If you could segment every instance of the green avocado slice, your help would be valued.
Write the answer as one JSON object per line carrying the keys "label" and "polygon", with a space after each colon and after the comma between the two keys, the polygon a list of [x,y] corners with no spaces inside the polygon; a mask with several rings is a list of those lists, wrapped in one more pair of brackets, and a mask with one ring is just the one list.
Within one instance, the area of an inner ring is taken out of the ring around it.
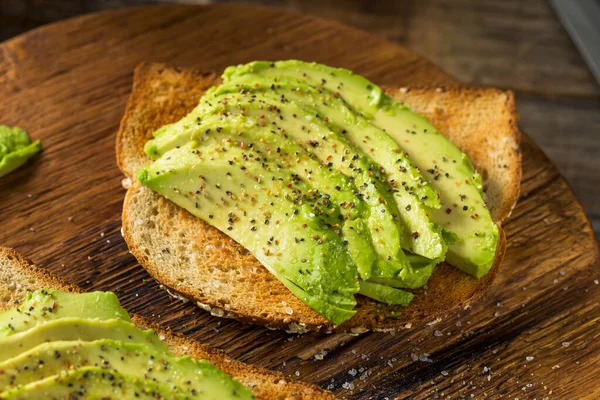
{"label": "green avocado slice", "polygon": [[94,341],[57,341],[41,344],[10,359],[0,362],[0,388],[5,391],[53,376],[67,365],[69,369],[76,369],[88,366],[101,367],[107,372],[118,371],[141,380],[165,383],[183,393],[210,393],[211,398],[226,399],[251,398],[251,392],[243,386],[205,360],[197,360],[186,357],[177,357],[155,350],[143,343],[132,343],[109,339],[103,339]]}
{"label": "green avocado slice", "polygon": [[168,384],[148,380],[144,380],[115,371],[107,370],[101,367],[90,367],[69,370],[65,370],[55,375],[0,393],[0,399],[15,400],[64,399],[74,399],[99,400],[115,398],[130,399],[149,399],[166,398],[176,400],[191,400],[198,397],[190,393],[180,391]]}
{"label": "green avocado slice", "polygon": [[481,179],[465,155],[424,118],[387,96],[382,89],[361,76],[345,69],[328,67],[320,64],[291,60],[275,62],[255,62],[225,69],[223,80],[227,83],[245,75],[282,79],[298,79],[337,93],[357,112],[388,133],[409,156],[415,166],[421,171],[428,172],[425,176],[431,185],[440,195],[441,208],[431,210],[432,220],[448,231],[456,235],[457,241],[448,246],[447,261],[458,268],[478,278],[484,276],[492,266],[498,241],[498,231],[483,200]]}
{"label": "green avocado slice", "polygon": [[29,159],[41,151],[41,145],[39,140],[32,143],[30,138],[26,131],[17,127],[11,128],[5,125],[0,125],[0,177],[1,177],[13,171],[23,165]]}
{"label": "green avocado slice", "polygon": [[28,292],[25,299],[14,307],[0,314],[0,337],[9,336],[32,329],[38,325],[51,320],[68,317],[78,317],[89,315],[93,315],[96,320],[118,319],[129,322],[130,318],[127,312],[122,308],[116,295],[110,292],[70,293],[49,289],[42,289],[32,292]]}
{"label": "green avocado slice", "polygon": [[103,320],[68,317],[48,321],[38,325],[34,328],[2,338],[0,342],[0,360],[6,360],[46,342],[62,340],[84,340],[91,341],[106,338],[110,338],[123,341],[144,343],[150,348],[164,352],[168,351],[165,345],[157,338],[152,330],[142,331],[129,322],[118,319]]}
{"label": "green avocado slice", "polygon": [[[338,325],[356,313],[352,309],[355,305],[354,294],[358,292],[357,269],[342,238],[320,218],[325,211],[319,209],[298,186],[298,182],[285,174],[285,170],[270,170],[254,158],[232,157],[234,147],[209,149],[194,142],[189,142],[183,146],[170,150],[152,164],[139,171],[137,177],[142,184],[157,192],[228,235],[247,249],[272,273],[300,298],[332,322]],[[297,191],[296,197],[286,195],[288,189]]]}

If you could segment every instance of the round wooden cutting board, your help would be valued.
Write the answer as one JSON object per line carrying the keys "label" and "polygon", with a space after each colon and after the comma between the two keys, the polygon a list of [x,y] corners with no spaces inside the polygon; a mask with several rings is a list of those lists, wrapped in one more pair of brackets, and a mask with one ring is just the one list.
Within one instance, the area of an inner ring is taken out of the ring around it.
{"label": "round wooden cutting board", "polygon": [[[523,159],[522,197],[504,227],[508,237],[508,249],[501,269],[490,290],[469,309],[431,325],[415,326],[394,335],[371,333],[356,337],[342,334],[322,337],[290,335],[211,316],[192,305],[173,300],[147,274],[129,253],[120,233],[123,191],[114,153],[115,136],[131,86],[133,68],[142,61],[155,61],[218,72],[228,65],[259,59],[306,59],[349,68],[381,84],[406,85],[455,85],[460,84],[440,69],[395,44],[337,23],[274,9],[235,5],[188,6],[168,5],[156,7],[129,9],[94,14],[39,28],[0,45],[0,123],[23,127],[44,144],[42,155],[0,181],[0,245],[13,247],[39,264],[88,289],[114,290],[130,311],[155,318],[176,330],[224,350],[240,360],[279,370],[292,377],[321,385],[351,399],[436,398],[549,399],[600,399],[600,357],[598,245],[582,209],[563,178],[538,147],[525,136],[522,143]],[[330,349],[322,361],[312,357],[324,349]]]}

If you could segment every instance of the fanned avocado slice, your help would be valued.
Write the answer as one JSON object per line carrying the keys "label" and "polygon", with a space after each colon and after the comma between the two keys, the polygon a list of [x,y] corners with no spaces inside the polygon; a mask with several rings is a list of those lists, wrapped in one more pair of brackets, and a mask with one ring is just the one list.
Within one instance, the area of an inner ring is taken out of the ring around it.
{"label": "fanned avocado slice", "polygon": [[64,370],[59,373],[40,380],[31,382],[19,387],[0,393],[0,399],[15,400],[64,399],[72,399],[101,400],[114,398],[131,399],[150,399],[155,400],[159,398],[178,400],[192,400],[198,396],[181,390],[165,383],[145,380],[115,371],[107,370],[101,367],[94,367],[90,366],[71,370]]}
{"label": "fanned avocado slice", "polygon": [[251,394],[249,390],[205,360],[197,360],[186,357],[176,357],[154,349],[143,343],[124,342],[108,338],[94,341],[55,341],[41,344],[0,363],[0,390],[6,391],[53,376],[67,365],[69,369],[76,369],[88,366],[100,367],[107,372],[119,371],[137,379],[164,383],[182,393],[191,394],[210,393],[211,398],[226,399],[250,398]]}
{"label": "fanned avocado slice", "polygon": [[129,322],[130,318],[128,314],[120,305],[117,296],[111,292],[70,293],[49,289],[41,289],[33,292],[28,292],[25,299],[10,309],[0,313],[0,337],[8,336],[29,330],[45,322],[67,317],[79,318],[83,315],[93,315],[96,320],[118,319]]}
{"label": "fanned avocado slice", "polygon": [[486,274],[492,266],[498,241],[498,231],[483,200],[481,179],[465,155],[424,118],[387,96],[380,87],[348,70],[330,67],[319,64],[291,60],[275,62],[255,62],[226,69],[223,75],[224,82],[233,81],[244,75],[251,75],[259,78],[298,79],[336,93],[356,112],[369,120],[374,125],[384,130],[393,138],[425,176],[433,188],[440,193],[441,208],[431,210],[432,219],[443,228],[456,236],[456,242],[448,246],[447,260],[460,269],[478,278]]}
{"label": "fanned avocado slice", "polygon": [[[231,157],[234,149],[225,147],[212,149],[190,142],[180,147],[170,150],[152,164],[139,171],[137,175],[140,182],[227,234],[247,249],[273,274],[304,301],[334,323],[339,324],[354,315],[355,295],[358,291],[357,270],[342,239],[333,229],[323,222],[322,213],[284,172],[263,167],[260,160]],[[284,195],[289,190],[298,190],[298,198]]]}
{"label": "fanned avocado slice", "polygon": [[0,360],[8,359],[37,346],[42,343],[60,340],[83,340],[90,341],[105,338],[112,338],[116,340],[145,343],[150,348],[160,351],[166,352],[167,348],[156,336],[152,330],[142,331],[129,322],[118,319],[101,320],[97,319],[87,319],[83,317],[67,317],[48,321],[38,325],[34,328],[2,338],[0,342]]}

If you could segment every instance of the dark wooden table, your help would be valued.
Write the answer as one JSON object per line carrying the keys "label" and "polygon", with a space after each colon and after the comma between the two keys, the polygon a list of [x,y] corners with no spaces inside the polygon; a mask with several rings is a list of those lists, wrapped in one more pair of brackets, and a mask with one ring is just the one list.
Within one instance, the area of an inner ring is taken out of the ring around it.
{"label": "dark wooden table", "polygon": [[[494,86],[514,90],[517,94],[521,128],[543,148],[569,182],[585,209],[599,238],[600,230],[600,88],[546,1],[496,0],[483,2],[476,0],[412,0],[390,1],[350,0],[284,0],[251,2],[285,7],[343,22],[377,34],[397,42],[432,61],[462,81],[473,85]],[[137,5],[169,2],[164,0],[0,0],[0,41],[40,25],[79,14],[127,5]],[[196,0],[200,4],[210,1]]]}

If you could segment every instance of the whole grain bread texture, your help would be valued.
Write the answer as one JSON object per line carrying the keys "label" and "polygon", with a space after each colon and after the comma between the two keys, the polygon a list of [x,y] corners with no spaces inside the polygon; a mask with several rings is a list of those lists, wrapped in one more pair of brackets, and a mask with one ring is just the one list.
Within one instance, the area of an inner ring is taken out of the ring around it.
{"label": "whole grain bread texture", "polygon": [[[152,321],[137,315],[132,315],[132,322],[141,329],[153,329],[173,354],[178,356],[187,355],[193,358],[207,360],[252,390],[256,398],[260,400],[332,400],[337,399],[333,394],[314,385],[287,380],[282,374],[242,363],[227,356],[223,352],[176,334]],[[0,313],[14,306],[15,302],[24,299],[27,292],[42,288],[60,290],[75,293],[83,291],[76,286],[67,283],[42,268],[37,267],[29,260],[10,248],[0,247]]]}
{"label": "whole grain bread texture", "polygon": [[[131,252],[146,270],[173,295],[191,300],[214,315],[299,333],[311,331],[342,331],[361,333],[369,330],[386,331],[410,327],[416,322],[441,318],[467,305],[484,292],[493,280],[504,255],[506,240],[502,228],[494,266],[486,276],[478,280],[445,263],[439,264],[425,288],[414,291],[416,295],[409,307],[389,306],[361,296],[357,296],[356,316],[336,327],[298,299],[246,250],[226,235],[137,182],[134,171],[151,162],[142,149],[154,130],[178,120],[194,108],[205,91],[221,82],[216,74],[172,68],[162,64],[144,63],[135,70],[133,89],[117,137],[116,148],[118,165],[126,177],[123,182],[127,189],[122,214],[123,234]],[[496,89],[459,87],[455,88],[385,88],[387,93],[428,119],[470,157],[477,170],[481,173],[486,191],[485,199],[498,227],[510,213],[519,195],[521,173],[520,136],[516,123],[518,118],[513,93]]]}

